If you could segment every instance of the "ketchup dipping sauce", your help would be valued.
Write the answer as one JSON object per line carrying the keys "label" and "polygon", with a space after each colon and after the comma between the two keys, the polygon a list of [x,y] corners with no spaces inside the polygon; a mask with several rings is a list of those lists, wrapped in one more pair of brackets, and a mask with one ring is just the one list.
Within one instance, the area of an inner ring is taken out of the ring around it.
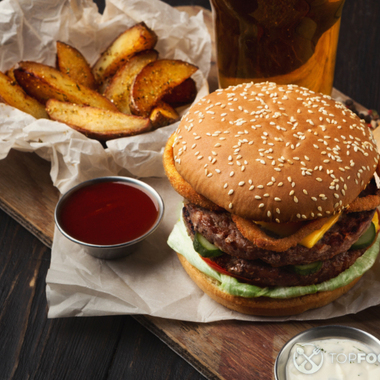
{"label": "ketchup dipping sauce", "polygon": [[153,188],[141,181],[126,177],[104,177],[86,181],[76,186],[63,195],[57,205],[55,212],[55,219],[58,229],[70,240],[85,247],[86,252],[95,257],[105,259],[113,259],[126,256],[137,248],[137,244],[151,234],[158,226],[162,218],[164,210],[164,205],[160,196]]}

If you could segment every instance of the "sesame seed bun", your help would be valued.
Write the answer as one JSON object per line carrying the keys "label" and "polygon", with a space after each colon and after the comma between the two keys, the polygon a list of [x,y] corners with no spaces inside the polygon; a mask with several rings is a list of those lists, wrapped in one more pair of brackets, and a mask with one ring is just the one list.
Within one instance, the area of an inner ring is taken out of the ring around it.
{"label": "sesame seed bun", "polygon": [[231,213],[250,220],[282,223],[293,221],[307,220],[330,216],[348,207],[368,184],[377,168],[379,156],[371,131],[359,118],[342,104],[328,97],[294,85],[276,85],[272,83],[251,83],[216,91],[200,100],[183,118],[175,134],[172,149],[175,167],[179,174],[198,194]]}
{"label": "sesame seed bun", "polygon": [[308,310],[322,307],[334,301],[347,292],[360,280],[361,276],[346,285],[331,291],[319,292],[298,297],[283,299],[267,298],[269,297],[248,298],[231,295],[219,289],[217,281],[206,275],[190,264],[182,255],[177,253],[177,255],[183,267],[192,280],[196,283],[199,288],[211,298],[217,302],[230,309],[244,314],[260,316],[287,316],[300,314]]}

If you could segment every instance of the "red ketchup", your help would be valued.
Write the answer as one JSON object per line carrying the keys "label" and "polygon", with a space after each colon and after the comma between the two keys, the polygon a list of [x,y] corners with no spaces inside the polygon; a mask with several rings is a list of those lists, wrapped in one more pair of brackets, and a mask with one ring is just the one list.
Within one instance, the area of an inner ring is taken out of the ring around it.
{"label": "red ketchup", "polygon": [[158,206],[148,193],[132,184],[121,182],[99,182],[80,189],[69,195],[62,205],[60,219],[60,223],[63,230],[73,238],[86,243],[100,245],[111,245],[123,243],[133,240],[143,235],[150,230],[157,220],[158,214]]}

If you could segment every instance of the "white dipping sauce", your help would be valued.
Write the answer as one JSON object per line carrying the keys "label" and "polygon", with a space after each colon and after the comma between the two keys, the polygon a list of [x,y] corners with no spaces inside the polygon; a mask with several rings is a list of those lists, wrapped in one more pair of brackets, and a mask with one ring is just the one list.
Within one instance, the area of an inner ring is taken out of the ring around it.
{"label": "white dipping sauce", "polygon": [[380,354],[372,349],[358,341],[332,338],[334,339],[324,339],[301,343],[296,343],[291,350],[286,367],[286,380],[345,380],[380,380]]}

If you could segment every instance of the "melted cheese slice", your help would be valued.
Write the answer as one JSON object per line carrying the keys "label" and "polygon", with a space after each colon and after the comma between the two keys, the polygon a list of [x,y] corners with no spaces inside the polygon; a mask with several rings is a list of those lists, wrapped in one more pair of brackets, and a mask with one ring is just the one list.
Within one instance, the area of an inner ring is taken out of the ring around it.
{"label": "melted cheese slice", "polygon": [[[315,231],[303,239],[299,244],[303,245],[308,248],[312,248],[323,236],[329,228],[330,228],[338,221],[340,214],[336,214],[336,215],[332,217],[323,225],[321,229]],[[375,225],[376,231],[378,231],[380,227],[379,222],[379,217],[377,209],[373,217],[372,221]]]}
{"label": "melted cheese slice", "polygon": [[379,217],[379,212],[377,209],[373,217],[372,221],[374,224],[377,232],[378,231],[379,231],[380,226]]}
{"label": "melted cheese slice", "polygon": [[[332,227],[338,220],[341,214],[336,214],[328,219],[326,223],[319,229],[314,231],[303,239],[299,244],[303,245],[308,248],[312,248],[317,242],[317,241],[321,239],[328,229]],[[300,229],[303,223],[287,223],[281,224],[262,222],[255,222],[260,225],[266,229],[275,233],[281,237],[286,237],[291,235],[295,233],[299,229]]]}
{"label": "melted cheese slice", "polygon": [[[323,236],[339,219],[340,213],[329,218],[325,224],[319,229],[314,231],[303,239],[299,244],[311,249]],[[274,223],[256,222],[256,223],[269,230],[277,234],[282,237],[289,236],[294,233],[300,228],[300,224],[296,223],[291,223],[279,225]],[[379,231],[380,227],[379,213],[376,211],[373,217],[372,221],[376,227],[376,231]]]}
{"label": "melted cheese slice", "polygon": [[327,222],[319,229],[314,231],[303,239],[299,244],[300,244],[308,248],[312,248],[323,236],[338,220],[340,216],[340,213],[329,218]]}

